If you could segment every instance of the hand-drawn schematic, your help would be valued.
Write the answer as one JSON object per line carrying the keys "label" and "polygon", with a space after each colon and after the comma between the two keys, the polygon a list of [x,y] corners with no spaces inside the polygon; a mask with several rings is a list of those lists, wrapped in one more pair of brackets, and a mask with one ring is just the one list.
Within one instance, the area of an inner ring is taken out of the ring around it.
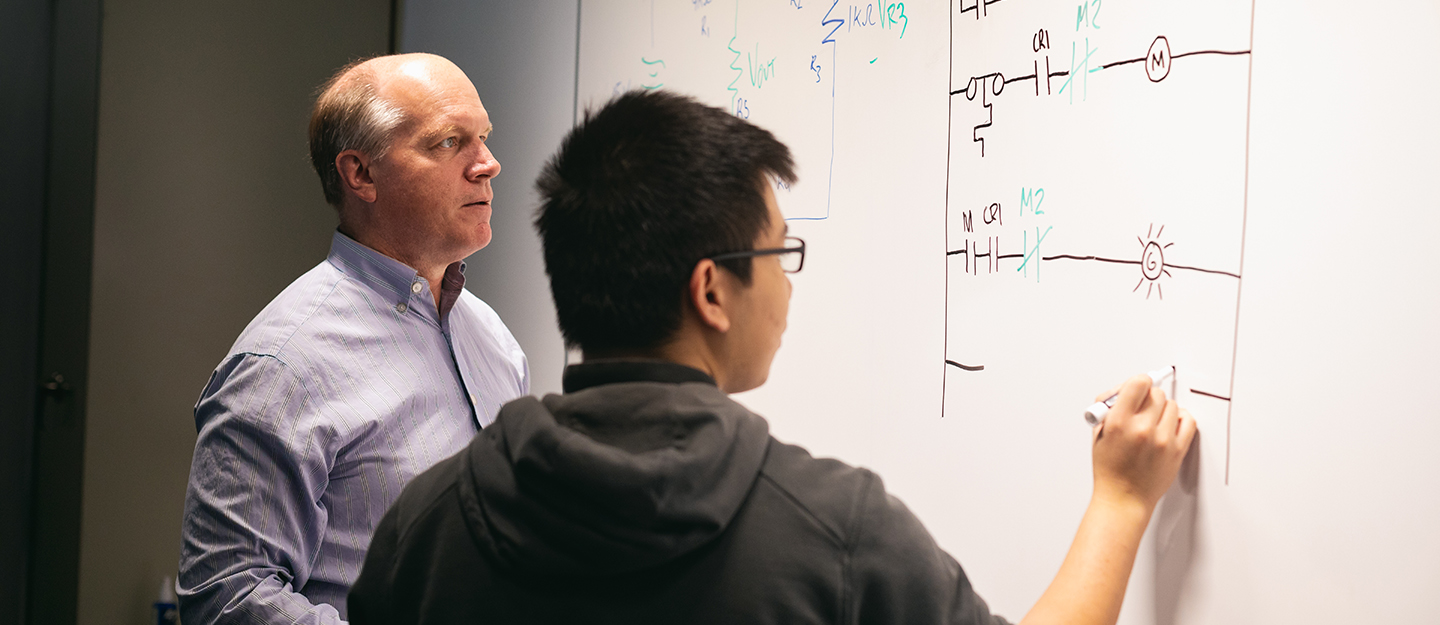
{"label": "hand-drawn schematic", "polygon": [[801,174],[795,185],[776,184],[790,221],[828,221],[834,198],[834,166],[836,158],[837,91],[865,89],[855,70],[874,70],[877,59],[908,43],[904,39],[911,26],[904,3],[879,0],[858,3],[742,0],[630,1],[583,4],[577,77],[576,119],[584,101],[593,106],[627,91],[664,89],[691,95],[774,132],[791,149]]}
{"label": "hand-drawn schematic", "polygon": [[980,408],[979,414],[1067,414],[1078,410],[1050,397],[997,397],[992,389],[1014,389],[1086,371],[1131,371],[1175,364],[1179,373],[1179,391],[1214,444],[1223,425],[1226,483],[1229,478],[1229,420],[1242,274],[1247,191],[1252,1],[1223,0],[1161,10],[1100,0],[956,0],[952,2],[949,175],[947,184],[946,411],[953,415]]}

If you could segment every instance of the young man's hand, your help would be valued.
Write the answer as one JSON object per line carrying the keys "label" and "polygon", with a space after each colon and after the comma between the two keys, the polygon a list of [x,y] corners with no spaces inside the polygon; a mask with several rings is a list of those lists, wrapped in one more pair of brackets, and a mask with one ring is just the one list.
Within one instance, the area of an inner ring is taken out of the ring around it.
{"label": "young man's hand", "polygon": [[[1101,425],[1095,427],[1092,449],[1095,497],[1107,503],[1123,505],[1139,504],[1147,510],[1152,509],[1171,484],[1197,431],[1195,420],[1173,400],[1167,400],[1162,390],[1153,387],[1149,376],[1139,375],[1129,379],[1118,388],[1119,397]],[[1111,390],[1096,399],[1102,401],[1117,391]]]}
{"label": "young man's hand", "polygon": [[1140,374],[1096,399],[1105,400],[1118,391],[1119,397],[1093,435],[1094,492],[1070,550],[1054,580],[1024,619],[1021,625],[1113,625],[1117,620],[1141,538],[1157,503],[1173,481],[1197,431],[1195,420],[1174,401],[1168,401],[1162,391],[1152,388],[1152,379]]}

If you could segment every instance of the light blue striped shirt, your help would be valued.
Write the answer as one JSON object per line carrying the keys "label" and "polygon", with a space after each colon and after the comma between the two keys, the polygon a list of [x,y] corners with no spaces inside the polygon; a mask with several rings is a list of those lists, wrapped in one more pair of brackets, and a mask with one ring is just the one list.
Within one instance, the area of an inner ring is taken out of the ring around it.
{"label": "light blue striped shirt", "polygon": [[529,392],[528,364],[520,346],[492,309],[464,288],[463,263],[447,268],[438,309],[428,283],[412,269],[336,232],[328,259],[292,283],[249,324],[209,380],[194,410],[198,435],[186,497],[178,587],[183,623],[340,623],[346,616],[346,594],[358,575],[375,526],[411,478],[464,448],[478,429],[492,422],[502,404]]}

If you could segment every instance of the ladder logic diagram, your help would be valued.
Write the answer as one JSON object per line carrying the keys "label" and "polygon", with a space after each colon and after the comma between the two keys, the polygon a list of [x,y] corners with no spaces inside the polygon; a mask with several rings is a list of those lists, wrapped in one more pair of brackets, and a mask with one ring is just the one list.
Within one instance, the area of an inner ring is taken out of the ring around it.
{"label": "ladder logic diagram", "polygon": [[1218,0],[1206,3],[1169,3],[1162,9],[1114,0],[952,0],[950,114],[946,214],[945,411],[962,413],[983,389],[1039,386],[1042,376],[1129,364],[1135,370],[1175,364],[1185,404],[1224,428],[1225,480],[1229,481],[1229,428],[1247,209],[1250,81],[1253,0]]}

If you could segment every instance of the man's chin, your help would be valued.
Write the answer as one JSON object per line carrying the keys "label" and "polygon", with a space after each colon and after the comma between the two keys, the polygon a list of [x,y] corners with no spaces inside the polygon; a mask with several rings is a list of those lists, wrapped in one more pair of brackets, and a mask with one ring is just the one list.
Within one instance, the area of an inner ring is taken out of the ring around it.
{"label": "man's chin", "polygon": [[467,258],[489,245],[492,239],[492,232],[486,223],[481,227],[460,235],[451,237],[448,242],[455,247],[457,252],[463,253],[462,259]]}
{"label": "man's chin", "polygon": [[764,385],[768,379],[770,368],[768,364],[763,371],[756,372],[752,375],[740,380],[731,380],[724,390],[728,394],[741,393],[757,389]]}
{"label": "man's chin", "polygon": [[464,257],[468,257],[478,252],[488,246],[491,241],[488,230],[483,237],[481,236],[474,237],[469,241],[468,241],[466,246],[469,251]]}

